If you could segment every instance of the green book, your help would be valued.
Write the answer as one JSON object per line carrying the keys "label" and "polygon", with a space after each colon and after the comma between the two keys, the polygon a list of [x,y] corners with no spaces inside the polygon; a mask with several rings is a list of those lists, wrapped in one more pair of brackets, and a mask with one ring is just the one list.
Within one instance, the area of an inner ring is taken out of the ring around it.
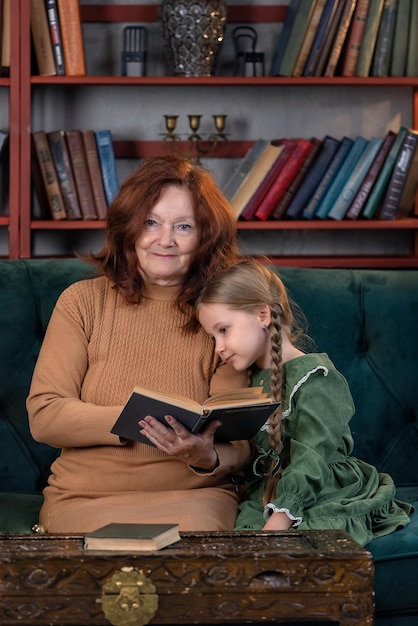
{"label": "green book", "polygon": [[180,540],[179,525],[174,523],[110,523],[98,529],[85,534],[83,544],[85,550],[103,550],[137,552],[143,552],[159,550]]}
{"label": "green book", "polygon": [[409,28],[411,5],[412,0],[400,0],[398,4],[392,53],[390,69],[390,76],[404,76],[406,69],[406,63],[408,43],[408,38],[406,34]]}
{"label": "green book", "polygon": [[322,199],[315,214],[316,218],[326,219],[334,204],[337,199],[344,184],[350,175],[362,153],[369,142],[364,137],[358,136],[355,140],[331,185]]}
{"label": "green book", "polygon": [[405,76],[418,76],[418,4],[417,0],[412,1],[409,24],[409,28],[407,52],[406,65],[406,69]]}
{"label": "green book", "polygon": [[344,219],[347,212],[377,153],[382,143],[382,139],[374,137],[368,141],[368,143],[354,167],[350,175],[343,186],[336,201],[328,214],[328,218],[339,220]]}
{"label": "green book", "polygon": [[372,219],[375,213],[389,182],[396,160],[397,156],[408,130],[406,127],[401,127],[384,164],[377,180],[372,190],[365,206],[361,214],[361,217]]}
{"label": "green book", "polygon": [[396,18],[398,6],[398,0],[385,0],[374,53],[370,75],[384,77],[389,75],[396,22]]}
{"label": "green book", "polygon": [[300,2],[291,28],[288,41],[284,51],[278,74],[282,76],[292,76],[293,70],[307,29],[316,4],[316,0],[300,0]]}
{"label": "green book", "polygon": [[356,69],[356,76],[361,77],[365,77],[369,76],[373,55],[384,5],[384,0],[371,0],[364,33]]}

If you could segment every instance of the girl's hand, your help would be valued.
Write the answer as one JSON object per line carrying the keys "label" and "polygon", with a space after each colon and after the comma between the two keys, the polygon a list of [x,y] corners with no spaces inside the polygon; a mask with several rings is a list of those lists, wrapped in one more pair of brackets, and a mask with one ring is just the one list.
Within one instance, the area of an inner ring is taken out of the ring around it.
{"label": "girl's hand", "polygon": [[152,416],[147,416],[138,422],[141,434],[145,436],[161,450],[172,456],[177,458],[194,467],[207,471],[212,471],[216,468],[218,461],[216,450],[214,448],[214,435],[221,422],[217,420],[212,421],[206,426],[205,430],[198,434],[193,434],[182,424],[172,416],[168,415],[164,417],[168,425],[166,426]]}

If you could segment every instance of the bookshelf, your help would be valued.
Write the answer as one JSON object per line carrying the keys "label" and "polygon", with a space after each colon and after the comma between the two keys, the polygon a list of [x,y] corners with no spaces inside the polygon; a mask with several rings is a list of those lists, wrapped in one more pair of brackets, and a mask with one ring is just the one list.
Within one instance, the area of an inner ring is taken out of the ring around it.
{"label": "bookshelf", "polygon": [[[48,100],[62,102],[63,94],[76,93],[75,101],[83,107],[108,90],[120,90],[121,98],[132,93],[163,100],[167,93],[175,93],[180,99],[185,94],[211,93],[232,103],[255,91],[279,104],[289,90],[300,90],[300,94],[318,93],[323,90],[329,93],[339,90],[358,93],[373,89],[392,90],[399,88],[405,92],[411,111],[411,127],[418,128],[418,77],[376,78],[308,77],[244,77],[216,76],[208,78],[184,78],[156,75],[141,77],[126,77],[94,74],[82,77],[48,77],[31,75],[30,52],[30,0],[16,0],[20,15],[15,14],[13,28],[20,34],[19,43],[15,43],[13,64],[17,63],[13,79],[6,80],[5,88],[10,89],[11,117],[10,125],[14,148],[12,156],[19,167],[11,168],[11,196],[10,218],[6,226],[10,228],[10,258],[38,256],[34,240],[39,236],[49,238],[61,235],[73,242],[89,233],[99,235],[105,223],[97,221],[57,222],[31,219],[30,158],[30,135],[38,109]],[[244,237],[256,233],[262,237],[266,232],[286,234],[298,231],[305,234],[316,233],[362,233],[377,240],[384,233],[403,233],[410,241],[408,253],[392,255],[378,254],[281,254],[279,249],[267,252],[280,265],[332,267],[418,267],[418,219],[412,219],[386,222],[378,220],[352,222],[319,221],[237,222],[238,234]],[[99,3],[83,5],[81,0],[80,5],[82,21],[86,25],[101,23],[108,25],[130,22],[153,23],[158,20],[158,5],[132,5]],[[283,21],[287,8],[285,4],[274,5],[233,5],[228,8],[228,22],[235,23],[274,24]],[[155,130],[155,139],[130,139],[116,136],[114,146],[117,159],[136,161],[145,156],[161,154],[165,149]],[[257,136],[234,133],[228,143],[220,145],[212,157],[223,162],[235,161],[244,155]],[[249,98],[247,115],[254,115]],[[293,115],[303,115],[303,108]],[[110,115],[108,123],[110,128],[112,123]],[[242,135],[245,139],[235,140]],[[61,119],[58,111],[57,120]]]}

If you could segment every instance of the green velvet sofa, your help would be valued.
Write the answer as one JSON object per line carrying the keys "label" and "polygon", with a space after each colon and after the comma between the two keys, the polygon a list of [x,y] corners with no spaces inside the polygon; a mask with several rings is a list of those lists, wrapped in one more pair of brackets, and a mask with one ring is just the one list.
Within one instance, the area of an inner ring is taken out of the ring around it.
{"label": "green velvet sofa", "polygon": [[[357,455],[392,475],[397,485],[399,498],[418,504],[418,270],[357,270],[281,268],[280,273],[294,298],[304,310],[309,321],[309,331],[319,350],[327,352],[349,381],[356,404],[356,413],[352,421]],[[91,267],[75,259],[0,261],[0,533],[30,533],[42,501],[42,490],[47,480],[50,465],[58,451],[33,441],[29,432],[25,402],[33,370],[50,314],[59,293],[69,284],[91,274]],[[418,572],[418,513],[414,513],[408,528],[373,541],[366,547],[372,552],[375,562],[376,626],[416,626],[418,622],[417,576]]]}

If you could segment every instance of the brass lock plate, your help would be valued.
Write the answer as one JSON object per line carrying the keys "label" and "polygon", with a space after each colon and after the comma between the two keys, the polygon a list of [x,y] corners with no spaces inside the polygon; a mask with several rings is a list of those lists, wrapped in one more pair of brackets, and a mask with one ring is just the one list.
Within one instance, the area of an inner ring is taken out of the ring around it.
{"label": "brass lock plate", "polygon": [[158,596],[156,593],[156,588],[150,579],[144,576],[142,572],[133,567],[126,567],[114,573],[102,586],[102,598],[101,596],[102,609],[105,616],[113,626],[143,626],[149,623],[156,613],[158,608]]}

